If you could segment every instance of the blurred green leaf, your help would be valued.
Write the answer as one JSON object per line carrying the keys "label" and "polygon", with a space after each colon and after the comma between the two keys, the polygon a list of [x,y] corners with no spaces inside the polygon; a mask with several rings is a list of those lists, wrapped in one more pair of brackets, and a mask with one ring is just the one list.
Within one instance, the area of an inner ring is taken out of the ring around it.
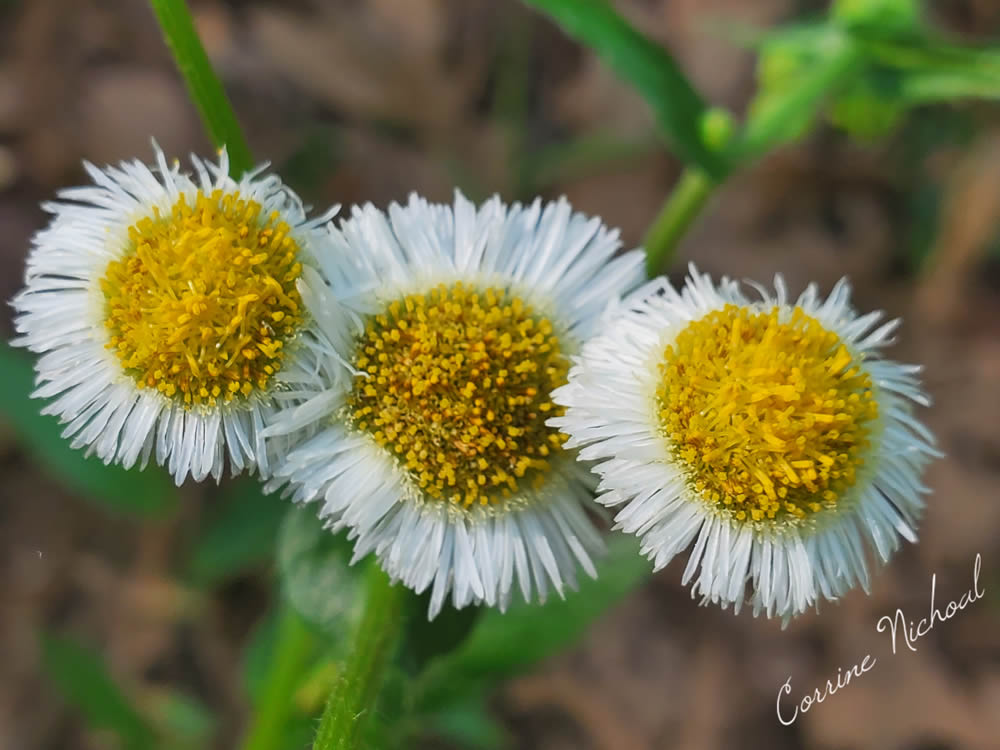
{"label": "blurred green leaf", "polygon": [[634,537],[616,534],[609,541],[608,556],[598,564],[598,579],[583,579],[578,591],[567,593],[565,600],[553,599],[543,605],[519,603],[511,606],[505,614],[491,608],[484,612],[473,631],[460,647],[431,664],[420,684],[420,703],[426,707],[445,705],[464,692],[477,689],[490,682],[523,672],[549,656],[568,647],[584,635],[595,620],[643,581],[650,572],[650,563],[639,552],[639,543]]}
{"label": "blurred green leaf", "polygon": [[177,691],[167,691],[156,704],[154,720],[163,733],[169,735],[174,743],[184,746],[206,746],[218,722],[210,708],[197,698]]}
{"label": "blurred green leaf", "polygon": [[253,636],[247,652],[245,669],[248,689],[254,709],[253,718],[241,747],[245,750],[273,750],[284,745],[290,731],[302,716],[296,709],[295,697],[308,671],[311,658],[315,656],[317,644],[313,633],[295,610],[283,602],[278,614],[268,617]]}
{"label": "blurred green leaf", "polygon": [[[269,686],[277,655],[279,630],[279,612],[274,611],[268,614],[256,627],[243,654],[243,669],[245,685],[255,717],[259,715],[261,705]],[[308,747],[315,728],[314,717],[294,713],[287,717],[281,729],[281,745],[272,750],[301,750]],[[293,699],[293,695],[289,695],[289,700]]]}
{"label": "blurred green leaf", "polygon": [[862,69],[865,61],[850,37],[839,29],[822,24],[812,24],[784,29],[765,35],[759,45],[758,90],[750,105],[748,120],[743,134],[734,147],[736,159],[744,160],[753,159],[777,146],[797,141],[807,133],[827,98],[848,86]]}
{"label": "blurred green leaf", "polygon": [[331,690],[342,671],[342,663],[338,657],[335,649],[317,659],[305,675],[295,694],[295,703],[306,713],[311,715],[320,713]]}
{"label": "blurred green leaf", "polygon": [[862,75],[835,98],[830,108],[830,121],[860,140],[873,140],[887,136],[901,124],[907,112],[908,104],[903,98],[902,77],[897,71],[883,68],[873,68]]}
{"label": "blurred green leaf", "polygon": [[109,510],[147,516],[164,515],[176,506],[177,493],[168,476],[158,467],[151,467],[144,471],[126,470],[116,465],[105,465],[98,459],[85,457],[84,453],[71,448],[69,442],[60,436],[62,429],[55,417],[40,414],[43,401],[31,399],[30,394],[34,389],[34,374],[29,358],[15,351],[4,342],[0,342],[0,388],[5,396],[0,401],[0,417],[10,424],[28,454],[68,488],[100,503]]}
{"label": "blurred green leaf", "polygon": [[907,262],[910,271],[917,270],[926,262],[931,255],[938,233],[940,218],[941,199],[943,191],[940,185],[926,182],[912,186],[907,196],[910,219],[907,228],[909,243],[909,251]]}
{"label": "blurred green leaf", "polygon": [[90,727],[112,730],[127,750],[148,750],[154,745],[154,732],[145,719],[139,714],[113,680],[98,654],[70,639],[50,634],[43,634],[41,642],[44,669],[69,703],[80,711]]}
{"label": "blurred green leaf", "polygon": [[268,672],[276,647],[278,632],[278,613],[272,610],[255,627],[243,652],[243,670],[246,689],[252,705],[256,706],[261,699],[267,679]]}
{"label": "blurred green leaf", "polygon": [[615,535],[609,539],[608,556],[600,562],[597,579],[583,578],[578,591],[567,593],[565,599],[552,599],[544,605],[517,603],[503,613],[493,609],[486,611],[472,634],[455,654],[455,658],[465,672],[506,676],[515,674],[573,643],[585,633],[596,619],[648,576],[651,563],[640,554],[638,541],[631,536]]}
{"label": "blurred green leaf", "polygon": [[415,716],[412,711],[413,682],[411,677],[393,664],[389,664],[379,691],[374,709],[377,719],[366,723],[365,736],[360,747],[365,748],[377,748],[381,750],[410,750],[417,744],[416,740],[423,728],[422,717]]}
{"label": "blurred green leaf", "polygon": [[883,25],[873,25],[851,29],[851,36],[874,68],[892,70],[898,78],[898,97],[909,104],[965,99],[1000,99],[1000,50],[997,46],[983,47],[959,45],[935,37],[933,30],[916,27],[899,30]]}
{"label": "blurred green leaf", "polygon": [[429,590],[422,595],[409,597],[408,604],[411,611],[408,615],[408,626],[404,634],[399,658],[404,667],[412,674],[417,674],[433,660],[453,650],[462,644],[472,632],[482,613],[482,608],[470,605],[458,610],[447,604],[433,621],[426,619],[430,596]]}
{"label": "blurred green leaf", "polygon": [[346,539],[346,532],[334,533],[326,529],[317,515],[319,504],[293,507],[287,514],[279,532],[277,559],[283,592],[294,608],[311,624],[336,639],[342,638],[353,631],[360,618],[364,601],[363,584],[366,562],[351,567],[352,544]]}
{"label": "blurred green leaf", "polygon": [[903,71],[943,74],[948,73],[959,75],[995,78],[1000,75],[1000,47],[994,46],[982,47],[957,45],[935,38],[929,32],[900,37],[880,35],[867,29],[851,31],[851,36],[861,48],[864,53],[877,63]]}
{"label": "blurred green leaf", "polygon": [[909,31],[917,29],[920,24],[922,3],[918,0],[835,0],[831,8],[831,17],[836,21],[850,27],[866,26],[879,29],[884,32],[893,31]]}
{"label": "blurred green leaf", "polygon": [[474,750],[500,750],[511,745],[512,741],[506,729],[487,712],[485,695],[473,693],[464,696],[424,718],[428,732],[466,748]]}
{"label": "blurred green leaf", "polygon": [[899,247],[906,269],[912,272],[918,270],[929,258],[936,243],[939,227],[941,200],[944,192],[939,175],[933,166],[935,154],[968,147],[976,133],[975,123],[969,113],[958,108],[926,107],[920,110],[918,115],[907,119],[891,151],[903,212],[902,223],[905,228],[905,241]]}
{"label": "blurred green leaf", "polygon": [[264,495],[257,481],[242,477],[224,490],[211,509],[191,548],[187,565],[187,576],[195,585],[207,587],[214,586],[272,558],[278,531],[289,504],[276,495]]}
{"label": "blurred green leaf", "polygon": [[672,57],[664,48],[635,29],[604,0],[524,0],[527,4],[549,15],[572,37],[591,48],[621,77],[632,85],[646,100],[653,110],[662,131],[671,145],[686,162],[695,164],[711,176],[721,178],[727,171],[727,165],[722,156],[708,148],[701,138],[701,124],[706,105]]}
{"label": "blurred green leaf", "polygon": [[810,66],[819,60],[822,54],[821,40],[829,33],[824,22],[815,21],[784,26],[756,33],[748,38],[747,44],[756,50],[758,56],[756,71],[758,85],[765,89],[780,89],[791,84],[804,67]]}
{"label": "blurred green leaf", "polygon": [[963,99],[1000,99],[1000,77],[974,71],[964,74],[932,72],[912,72],[901,81],[901,97],[913,104],[920,104],[940,101],[944,102]]}

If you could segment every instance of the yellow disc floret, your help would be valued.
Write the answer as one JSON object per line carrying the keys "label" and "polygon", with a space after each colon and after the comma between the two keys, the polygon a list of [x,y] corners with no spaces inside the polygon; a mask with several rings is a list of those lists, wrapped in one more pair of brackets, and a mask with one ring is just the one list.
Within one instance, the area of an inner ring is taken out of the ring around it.
{"label": "yellow disc floret", "polygon": [[537,315],[519,298],[497,288],[474,289],[458,283],[398,299],[370,319],[358,344],[353,365],[363,374],[356,377],[349,401],[348,418],[357,429],[370,433],[378,443],[393,453],[425,496],[468,506],[476,502],[485,505],[518,495],[523,490],[539,484],[568,437],[545,425],[545,420],[563,412],[549,400],[552,389],[565,383],[569,365],[550,321]]}
{"label": "yellow disc floret", "polygon": [[183,194],[165,217],[157,208],[128,228],[128,252],[109,264],[100,283],[106,303],[106,325],[111,335],[109,346],[140,387],[153,388],[187,406],[212,406],[246,398],[265,388],[282,363],[285,345],[302,323],[301,299],[295,285],[301,271],[297,244],[289,235],[290,229],[276,211],[264,217],[260,203],[217,189],[208,196],[199,191],[192,204]]}
{"label": "yellow disc floret", "polygon": [[841,339],[799,308],[782,313],[777,307],[765,312],[729,305],[689,324],[665,350],[657,395],[661,428],[700,496],[719,511],[750,522],[798,521],[837,504],[855,482],[879,414],[870,378],[860,367]]}

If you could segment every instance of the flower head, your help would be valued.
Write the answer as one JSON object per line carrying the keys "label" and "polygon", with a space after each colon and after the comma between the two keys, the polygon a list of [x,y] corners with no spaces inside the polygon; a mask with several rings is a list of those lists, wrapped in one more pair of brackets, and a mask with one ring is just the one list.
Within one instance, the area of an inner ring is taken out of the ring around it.
{"label": "flower head", "polygon": [[737,283],[724,278],[717,287],[694,270],[680,294],[667,281],[657,280],[625,301],[621,312],[600,335],[590,341],[553,400],[567,410],[548,423],[570,434],[569,447],[583,446],[580,458],[602,461],[594,467],[601,477],[599,502],[618,509],[617,526],[642,537],[644,550],[658,570],[694,542],[683,578],[703,600],[741,608],[749,582],[753,611],[788,618],[815,604],[820,596],[833,600],[858,583],[868,590],[869,576],[863,542],[873,544],[884,562],[899,545],[900,536],[914,542],[916,522],[922,509],[921,471],[935,452],[931,433],[912,415],[911,403],[929,404],[916,379],[919,367],[895,363],[880,356],[898,322],[879,323],[882,312],[859,316],[849,307],[849,285],[843,279],[824,301],[812,284],[796,301],[790,301],[781,276],[776,277],[774,293],[755,286],[761,299],[750,300]]}
{"label": "flower head", "polygon": [[104,169],[84,165],[95,184],[61,191],[61,201],[44,205],[53,217],[48,227],[36,234],[27,262],[25,289],[14,299],[18,343],[42,355],[36,365],[39,383],[35,397],[56,398],[45,410],[68,422],[64,435],[108,463],[116,460],[127,467],[150,458],[167,465],[179,484],[189,474],[197,480],[221,475],[225,451],[234,472],[268,462],[260,432],[282,372],[296,357],[298,335],[308,318],[296,285],[319,242],[326,240],[319,228],[333,213],[308,221],[299,199],[274,176],[261,176],[262,167],[235,181],[228,176],[228,158],[223,150],[218,165],[193,157],[194,176],[169,166],[158,147],[154,169],[136,161]]}
{"label": "flower head", "polygon": [[287,484],[296,501],[322,503],[321,514],[333,530],[349,527],[357,559],[373,550],[390,576],[421,592],[431,586],[430,616],[437,614],[449,592],[456,608],[475,601],[505,607],[516,579],[525,599],[574,584],[577,563],[593,576],[591,556],[603,546],[584,511],[593,487],[588,473],[563,448],[566,437],[545,423],[559,411],[548,394],[566,381],[570,358],[594,329],[610,300],[616,302],[642,278],[643,255],[636,251],[613,258],[620,245],[617,233],[573,211],[566,202],[507,207],[496,197],[477,208],[457,193],[453,206],[432,205],[414,195],[406,206],[392,205],[387,217],[370,205],[359,209],[332,234],[334,249],[325,268],[332,285],[314,284],[308,272],[301,285],[306,303],[316,315],[309,337],[315,358],[296,375],[297,386],[282,397],[296,401],[266,431],[297,444],[276,471],[273,486]]}

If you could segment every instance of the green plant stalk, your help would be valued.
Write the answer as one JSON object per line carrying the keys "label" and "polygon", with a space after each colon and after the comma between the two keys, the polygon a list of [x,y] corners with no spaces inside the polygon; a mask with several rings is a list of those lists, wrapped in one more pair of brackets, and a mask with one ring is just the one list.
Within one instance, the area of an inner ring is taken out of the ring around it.
{"label": "green plant stalk", "polygon": [[400,585],[392,585],[386,575],[376,563],[370,563],[366,575],[364,605],[365,609],[353,638],[343,670],[327,702],[312,750],[354,750],[362,745],[365,727],[372,716],[372,709],[385,678],[386,667],[397,645],[403,628],[405,588]]}
{"label": "green plant stalk", "polygon": [[196,30],[185,0],[150,0],[150,4],[158,20],[164,37],[211,139],[217,147],[227,149],[230,165],[230,175],[238,177],[254,166],[250,151],[227,96],[209,61]]}
{"label": "green plant stalk", "polygon": [[[861,68],[865,58],[848,37],[839,35],[830,39],[832,47],[827,57],[799,80],[796,86],[772,106],[755,114],[729,149],[728,163],[734,169],[745,166],[784,140],[789,122],[801,121],[803,112],[814,113],[829,92],[845,82]],[[708,174],[694,166],[689,166],[655,218],[645,238],[648,274],[653,277],[672,263],[676,246],[723,178]]]}
{"label": "green plant stalk", "polygon": [[702,209],[718,183],[705,173],[697,168],[690,167],[682,173],[677,184],[662,206],[647,233],[644,242],[647,258],[647,275],[652,278],[669,266],[673,259],[675,249],[680,240]]}
{"label": "green plant stalk", "polygon": [[313,637],[305,623],[290,605],[284,605],[279,619],[277,643],[273,660],[255,717],[242,746],[243,750],[273,750],[282,746],[282,741],[292,710],[293,696],[298,686],[306,661],[313,647]]}
{"label": "green plant stalk", "polygon": [[701,169],[719,180],[729,171],[724,155],[708,147],[702,138],[700,126],[706,107],[705,102],[667,50],[635,29],[605,0],[523,0],[526,4],[548,15],[560,25],[566,33],[595,52],[616,74],[629,83],[643,96],[654,112],[663,135],[686,163],[698,165]]}

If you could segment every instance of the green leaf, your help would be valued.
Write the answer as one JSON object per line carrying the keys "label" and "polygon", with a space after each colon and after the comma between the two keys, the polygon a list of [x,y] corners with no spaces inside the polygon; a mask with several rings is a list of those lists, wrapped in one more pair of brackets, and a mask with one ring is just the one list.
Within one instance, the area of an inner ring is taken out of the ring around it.
{"label": "green leaf", "polygon": [[352,547],[344,532],[335,534],[326,529],[316,514],[318,505],[295,506],[287,514],[279,532],[278,545],[278,568],[284,593],[290,603],[308,622],[334,638],[340,638],[353,631],[360,618],[364,600],[363,580],[366,563],[350,566]]}
{"label": "green leaf", "polygon": [[1000,77],[974,71],[964,74],[930,71],[928,72],[913,72],[905,76],[901,84],[901,95],[907,102],[916,104],[953,101],[963,99],[1000,99]]}
{"label": "green leaf", "polygon": [[711,150],[701,139],[701,124],[706,105],[670,54],[660,45],[640,33],[603,0],[525,0],[526,4],[548,14],[572,37],[591,48],[621,77],[632,85],[646,100],[653,110],[661,129],[671,145],[685,161],[696,164],[712,177],[721,178],[727,171],[727,164],[721,155]]}
{"label": "green leaf", "polygon": [[44,402],[29,398],[34,388],[34,375],[29,358],[11,349],[5,342],[0,342],[0,383],[4,396],[0,401],[0,418],[9,423],[26,452],[44,469],[68,488],[100,503],[110,510],[145,516],[164,515],[175,507],[177,498],[176,490],[165,473],[156,466],[143,471],[126,470],[116,465],[105,465],[95,457],[87,458],[82,451],[74,450],[60,434],[62,430],[57,419],[40,413]]}
{"label": "green leaf", "polygon": [[837,93],[851,83],[864,68],[865,59],[850,36],[837,28],[814,25],[782,30],[768,36],[761,45],[758,66],[758,91],[749,108],[749,118],[741,138],[735,143],[733,158],[744,162],[758,157],[777,146],[793,142],[803,137],[813,124],[822,105],[829,95]]}
{"label": "green leaf", "polygon": [[272,610],[255,626],[243,653],[243,666],[244,682],[252,705],[256,706],[261,699],[267,680],[268,670],[273,658],[276,648],[278,634],[278,612]]}
{"label": "green leaf", "polygon": [[206,745],[217,724],[217,720],[210,708],[197,698],[177,691],[167,691],[156,704],[154,720],[164,733],[172,737],[175,742],[184,745]]}
{"label": "green leaf", "polygon": [[933,169],[934,155],[941,151],[953,151],[967,148],[976,134],[975,122],[968,112],[958,108],[923,108],[917,116],[908,118],[900,137],[895,140],[892,156],[898,185],[906,187],[902,194],[903,224],[906,228],[904,241],[897,249],[908,271],[916,272],[929,260],[938,237],[942,197],[944,193],[939,176]]}
{"label": "green leaf", "polygon": [[564,599],[553,599],[544,605],[517,603],[504,613],[492,609],[485,613],[472,634],[454,656],[466,673],[509,676],[515,674],[575,642],[585,633],[596,619],[649,575],[650,563],[640,554],[638,542],[632,536],[616,535],[609,540],[609,553],[600,566],[597,579],[584,578],[578,591],[568,593]]}
{"label": "green leaf", "polygon": [[896,70],[874,67],[861,76],[841,94],[835,98],[830,108],[829,119],[836,125],[860,140],[873,140],[887,136],[901,124],[907,112],[908,105],[903,96],[903,78]]}
{"label": "green leaf", "polygon": [[289,729],[299,717],[294,705],[294,697],[305,676],[310,657],[314,654],[316,643],[312,632],[295,610],[285,604],[279,612],[273,631],[265,633],[262,640],[255,635],[254,641],[259,643],[252,667],[255,671],[250,691],[255,709],[252,723],[242,746],[246,750],[273,750],[283,744]]}
{"label": "green leaf", "polygon": [[[286,612],[272,611],[257,625],[243,654],[243,672],[245,684],[255,718],[260,716],[267,691],[271,688],[279,650],[279,618],[287,616]],[[272,750],[301,750],[308,746],[315,729],[313,717],[294,714],[287,716],[281,728],[282,741]],[[246,750],[250,742],[258,742],[257,722],[247,730],[248,734],[242,748]],[[302,674],[302,681],[308,679],[308,675]],[[295,686],[289,690],[298,690]],[[288,695],[290,701],[294,696]]]}
{"label": "green leaf", "polygon": [[983,47],[959,46],[932,37],[928,34],[915,34],[899,36],[881,34],[866,28],[862,30],[852,29],[850,36],[863,52],[874,61],[882,65],[903,71],[942,75],[947,74],[970,77],[981,80],[996,79],[1000,74],[1000,47]]}
{"label": "green leaf", "polygon": [[433,660],[460,646],[471,633],[483,610],[476,606],[467,606],[458,610],[447,604],[433,621],[426,619],[430,596],[429,590],[422,595],[409,597],[408,604],[411,611],[408,616],[408,627],[404,635],[400,656],[401,663],[412,674],[417,674]]}
{"label": "green leaf", "polygon": [[542,660],[571,645],[584,635],[594,621],[646,578],[651,564],[640,555],[638,541],[632,536],[615,535],[610,539],[608,556],[598,565],[598,578],[583,580],[578,591],[568,593],[564,600],[554,599],[543,605],[519,603],[511,606],[505,614],[493,609],[484,612],[473,632],[458,649],[439,659],[428,668],[420,685],[420,704],[426,708],[448,704],[458,695],[493,681],[512,676],[529,669]]}
{"label": "green leaf", "polygon": [[173,54],[177,66],[184,79],[191,97],[198,109],[205,127],[216,146],[227,148],[230,161],[230,172],[235,177],[239,177],[253,166],[251,154],[227,96],[209,61],[193,23],[190,12],[184,0],[150,0],[150,4],[159,22],[164,38]]}
{"label": "green leaf", "polygon": [[340,675],[343,667],[340,657],[343,650],[342,644],[337,644],[334,648],[329,650],[314,661],[310,669],[304,676],[295,694],[295,702],[298,707],[309,715],[320,713],[330,692]]}
{"label": "green leaf", "polygon": [[89,725],[95,728],[111,730],[118,736],[123,746],[129,750],[148,750],[154,744],[154,732],[147,722],[130,703],[111,677],[100,657],[91,650],[67,638],[49,634],[41,636],[43,667],[68,702],[80,711]]}
{"label": "green leaf", "polygon": [[275,495],[264,495],[256,481],[244,477],[227,487],[216,501],[192,546],[188,559],[187,577],[194,585],[206,587],[214,586],[272,558],[278,530],[290,504]]}
{"label": "green leaf", "polygon": [[486,708],[486,696],[481,693],[472,693],[442,707],[438,711],[423,718],[429,732],[466,748],[477,750],[500,750],[511,745],[512,741],[506,728],[490,715]]}
{"label": "green leaf", "polygon": [[917,0],[835,0],[830,11],[832,19],[848,27],[856,27],[861,26],[881,29],[883,33],[890,30],[896,32],[908,32],[918,29],[921,21],[921,2]]}

